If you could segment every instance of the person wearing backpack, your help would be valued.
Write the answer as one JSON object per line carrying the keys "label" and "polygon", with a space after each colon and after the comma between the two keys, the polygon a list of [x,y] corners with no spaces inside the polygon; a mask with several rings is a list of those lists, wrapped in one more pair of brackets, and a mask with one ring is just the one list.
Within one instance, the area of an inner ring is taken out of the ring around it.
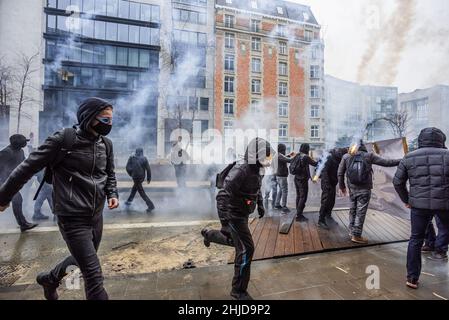
{"label": "person wearing backpack", "polygon": [[407,286],[413,289],[418,289],[422,263],[421,251],[426,237],[426,232],[435,233],[431,224],[434,217],[438,228],[438,234],[433,246],[435,251],[428,259],[439,261],[447,261],[447,255],[449,239],[449,152],[446,146],[446,135],[438,128],[424,128],[418,138],[418,149],[406,155],[400,164],[394,177],[393,184],[400,198],[408,209],[411,209],[411,235],[408,247],[407,258]]}
{"label": "person wearing backpack", "polygon": [[146,194],[142,184],[146,178],[148,185],[151,181],[151,171],[148,159],[144,156],[142,148],[137,148],[134,155],[129,158],[126,166],[126,170],[129,175],[133,180],[134,184],[130,195],[128,199],[125,204],[127,207],[131,206],[133,200],[137,192],[139,192],[139,194],[145,202],[147,206],[147,213],[151,213],[155,208],[154,204]]}
{"label": "person wearing backpack", "polygon": [[368,239],[362,237],[364,222],[371,198],[371,192],[373,188],[373,172],[372,165],[378,165],[384,167],[397,167],[400,161],[399,159],[385,159],[369,151],[361,140],[357,152],[353,153],[349,153],[344,156],[338,168],[338,176],[339,188],[344,195],[348,195],[345,180],[345,175],[347,178],[351,206],[349,216],[349,227],[352,242],[359,244],[368,244]]}
{"label": "person wearing backpack", "polygon": [[300,146],[300,152],[295,156],[290,165],[290,173],[295,176],[294,180],[296,191],[296,209],[297,213],[296,220],[301,222],[308,221],[308,220],[303,213],[307,202],[309,186],[308,185],[311,178],[310,170],[310,166],[316,167],[318,164],[318,162],[314,160],[309,156],[310,150],[310,144],[305,143]]}
{"label": "person wearing backpack", "polygon": [[229,165],[224,171],[217,175],[217,186],[220,190],[216,198],[218,214],[222,226],[220,230],[211,230],[206,228],[201,231],[205,246],[209,247],[211,243],[235,247],[234,276],[232,282],[231,298],[238,300],[253,300],[247,291],[250,278],[251,263],[254,251],[254,244],[249,227],[249,215],[253,213],[257,206],[259,218],[263,218],[265,211],[261,191],[261,186],[265,168],[270,166],[274,151],[266,140],[257,137],[249,143],[243,161]]}
{"label": "person wearing backpack", "polygon": [[59,229],[66,243],[71,255],[58,264],[52,271],[39,274],[36,279],[38,284],[43,287],[45,298],[49,300],[58,300],[57,290],[61,281],[74,266],[79,266],[84,280],[86,297],[89,300],[107,300],[108,296],[103,285],[103,275],[97,252],[101,241],[103,226],[103,211],[106,200],[110,210],[119,207],[117,184],[114,167],[114,158],[111,141],[105,137],[112,129],[113,106],[108,102],[98,98],[90,98],[83,101],[77,111],[78,127],[65,129],[56,133],[50,137],[20,165],[12,172],[8,179],[0,188],[0,211],[4,210],[16,193],[37,173],[46,167],[46,181],[49,177],[54,189],[53,195],[54,205],[53,212],[57,217]]}
{"label": "person wearing backpack", "polygon": [[282,210],[283,213],[289,213],[290,209],[287,207],[288,187],[288,179],[289,173],[288,164],[292,162],[292,158],[296,155],[293,153],[286,155],[286,144],[278,144],[278,152],[276,155],[276,160],[274,161],[275,167],[275,173],[277,184],[279,187],[277,194],[274,208],[278,210]]}
{"label": "person wearing backpack", "polygon": [[321,203],[318,226],[325,230],[329,230],[329,222],[334,225],[338,223],[333,219],[332,215],[332,211],[335,205],[336,199],[336,191],[338,183],[338,168],[341,161],[344,155],[348,153],[348,148],[333,148],[329,153],[326,159],[321,160],[325,162],[324,167],[321,173],[321,188],[322,192],[321,199]]}
{"label": "person wearing backpack", "polygon": [[[10,136],[10,145],[0,151],[0,185],[5,182],[6,182],[11,173],[25,160],[25,155],[23,150],[27,145],[28,141],[25,136],[18,134]],[[19,225],[21,232],[25,232],[34,228],[38,225],[27,221],[23,213],[23,199],[21,193],[17,191],[11,198],[13,213],[18,225]]]}

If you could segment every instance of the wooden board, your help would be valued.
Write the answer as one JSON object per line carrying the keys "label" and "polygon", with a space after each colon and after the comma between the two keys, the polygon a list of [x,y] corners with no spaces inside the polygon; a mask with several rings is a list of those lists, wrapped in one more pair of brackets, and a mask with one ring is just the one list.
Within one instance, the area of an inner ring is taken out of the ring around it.
{"label": "wooden board", "polygon": [[[255,246],[255,251],[253,260],[259,260],[311,253],[359,247],[365,246],[355,244],[350,241],[348,224],[349,222],[349,211],[337,211],[332,214],[338,225],[332,225],[329,231],[318,228],[318,213],[308,213],[304,215],[310,220],[306,222],[301,222],[293,221],[288,234],[282,234],[279,232],[286,219],[279,216],[271,216],[261,219],[255,219],[251,221],[250,226]],[[370,210],[367,215],[364,226],[363,236],[368,238],[370,241],[369,245],[385,244],[395,242],[408,241],[410,230],[410,221],[382,212]]]}

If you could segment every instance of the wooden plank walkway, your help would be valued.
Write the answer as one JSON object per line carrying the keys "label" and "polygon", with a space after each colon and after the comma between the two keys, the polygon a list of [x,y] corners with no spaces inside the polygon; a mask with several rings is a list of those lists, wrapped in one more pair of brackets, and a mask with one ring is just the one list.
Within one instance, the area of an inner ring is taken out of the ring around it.
{"label": "wooden plank walkway", "polygon": [[[294,222],[289,233],[285,235],[279,233],[281,217],[277,216],[251,220],[250,227],[255,245],[254,260],[259,260],[326,251],[359,247],[364,247],[353,243],[349,240],[348,217],[348,211],[338,211],[333,213],[334,218],[338,222],[338,226],[332,226],[330,231],[323,230],[317,227],[318,217],[318,213],[310,213],[305,215],[309,218],[309,222]],[[386,213],[370,210],[366,217],[363,236],[368,238],[370,241],[369,245],[385,244],[395,242],[408,241],[410,232],[410,221]]]}

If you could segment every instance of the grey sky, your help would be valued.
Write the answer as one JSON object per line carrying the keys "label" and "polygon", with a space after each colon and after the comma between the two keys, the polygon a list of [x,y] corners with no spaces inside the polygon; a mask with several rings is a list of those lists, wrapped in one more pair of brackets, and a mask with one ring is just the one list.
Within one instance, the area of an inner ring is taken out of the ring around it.
{"label": "grey sky", "polygon": [[[381,85],[394,85],[399,87],[400,92],[406,92],[439,84],[449,84],[449,0],[289,0],[310,6],[323,29],[323,35],[326,46],[326,73],[350,81],[359,81],[366,84]],[[364,64],[365,59],[370,62]],[[391,72],[384,72],[387,68]]]}

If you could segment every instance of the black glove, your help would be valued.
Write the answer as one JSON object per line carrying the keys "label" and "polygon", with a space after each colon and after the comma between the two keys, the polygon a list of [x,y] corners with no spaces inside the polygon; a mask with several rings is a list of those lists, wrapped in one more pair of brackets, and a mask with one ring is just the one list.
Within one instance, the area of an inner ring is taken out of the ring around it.
{"label": "black glove", "polygon": [[258,211],[259,217],[260,219],[264,217],[265,213],[265,209],[262,207],[258,207]]}

